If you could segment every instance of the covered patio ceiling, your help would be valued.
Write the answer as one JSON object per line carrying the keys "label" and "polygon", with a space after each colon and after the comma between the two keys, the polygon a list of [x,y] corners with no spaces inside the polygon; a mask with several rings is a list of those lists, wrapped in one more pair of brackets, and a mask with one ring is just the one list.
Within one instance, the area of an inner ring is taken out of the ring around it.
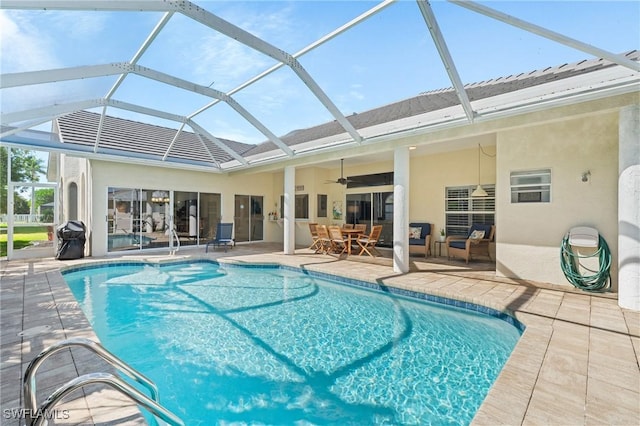
{"label": "covered patio ceiling", "polygon": [[[102,158],[118,161],[140,161],[218,172],[243,169],[300,157],[370,145],[380,140],[439,129],[444,125],[460,126],[522,112],[524,108],[546,107],[558,86],[549,85],[526,97],[510,96],[511,104],[500,98],[494,104],[470,92],[483,85],[477,81],[496,77],[517,78],[528,69],[501,68],[498,60],[487,55],[487,77],[476,73],[468,59],[470,49],[505,50],[504,56],[533,53],[509,51],[505,45],[481,45],[482,34],[505,26],[530,47],[540,43],[541,50],[559,49],[566,62],[576,61],[572,70],[578,70],[584,57],[622,68],[622,72],[596,85],[586,80],[591,98],[638,90],[639,56],[620,53],[638,48],[638,37],[612,51],[476,2],[453,0],[447,2],[401,1],[325,3],[321,2],[275,3],[269,14],[252,20],[227,3],[156,0],[1,0],[0,8],[6,10],[13,22],[33,26],[68,24],[68,33],[90,24],[97,28],[81,28],[83,40],[63,37],[48,39],[51,56],[42,50],[42,59],[1,74],[2,105],[0,138],[8,146],[64,152],[90,158]],[[441,88],[448,88],[453,100],[426,119],[411,121],[411,115],[358,125],[357,114]],[[108,141],[107,131],[126,131],[132,123],[145,123],[173,130],[162,141],[151,138],[152,147],[130,151]],[[305,22],[292,22],[289,31],[269,32],[269,25],[286,25],[279,19],[291,7],[317,8],[318,20],[326,20],[324,35],[317,35],[318,29]],[[90,141],[60,140],[48,133],[31,130],[52,121],[61,127],[73,122],[93,122]],[[355,75],[380,68],[380,74],[370,74],[368,87],[359,89]],[[585,91],[565,91],[560,100],[585,99]],[[352,62],[335,63],[337,52],[345,50],[354,57]],[[70,49],[72,60],[57,60],[53,52]],[[6,40],[2,44],[2,58],[17,54]],[[333,123],[334,129],[313,135],[310,129]],[[538,69],[544,74],[543,66],[565,66],[550,59]],[[388,44],[381,45],[379,32],[387,32]],[[128,33],[126,46],[119,44],[123,32]],[[95,113],[91,115],[76,115],[82,111]],[[597,22],[598,32],[607,31]],[[407,78],[413,85],[400,85]],[[305,139],[295,138],[306,130]],[[353,100],[366,97],[366,103]]]}

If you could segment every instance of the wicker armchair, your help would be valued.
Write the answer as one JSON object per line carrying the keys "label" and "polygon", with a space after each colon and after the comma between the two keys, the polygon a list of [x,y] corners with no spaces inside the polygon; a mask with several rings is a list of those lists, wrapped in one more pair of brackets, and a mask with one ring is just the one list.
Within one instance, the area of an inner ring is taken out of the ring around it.
{"label": "wicker armchair", "polygon": [[[469,230],[467,237],[447,237],[445,242],[447,249],[448,258],[455,257],[464,258],[467,264],[473,255],[483,255],[488,256],[490,260],[492,260],[489,245],[493,240],[495,235],[495,226],[493,225],[472,224]],[[483,238],[471,238],[475,231],[480,232],[484,232]]]}
{"label": "wicker armchair", "polygon": [[420,228],[420,233],[419,238],[413,238],[410,234],[409,239],[409,253],[412,254],[412,253],[423,254],[425,258],[431,253],[431,245],[433,226],[429,223],[419,223],[413,222],[409,224],[410,228]]}

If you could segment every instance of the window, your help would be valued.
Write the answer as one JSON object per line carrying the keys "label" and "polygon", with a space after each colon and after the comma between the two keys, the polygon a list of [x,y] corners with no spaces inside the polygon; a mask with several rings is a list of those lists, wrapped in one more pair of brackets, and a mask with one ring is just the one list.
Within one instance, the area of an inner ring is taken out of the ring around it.
{"label": "window", "polygon": [[323,194],[318,194],[317,197],[317,217],[327,217],[327,195]]}
{"label": "window", "polygon": [[[295,219],[309,219],[309,198],[308,194],[295,194]],[[284,195],[281,195],[280,200],[280,214],[283,219],[284,217]]]}
{"label": "window", "polygon": [[551,182],[551,169],[542,169],[538,170],[511,172],[510,178],[511,194],[511,203],[533,203],[550,202]]}
{"label": "window", "polygon": [[347,188],[358,188],[363,187],[378,186],[393,185],[394,173],[392,172],[387,172],[383,173],[355,176],[348,176]]}
{"label": "window", "polygon": [[495,185],[483,185],[484,190],[488,193],[488,197],[470,197],[476,186],[450,187],[445,188],[445,212],[446,234],[453,236],[466,236],[472,223],[483,224],[495,224]]}

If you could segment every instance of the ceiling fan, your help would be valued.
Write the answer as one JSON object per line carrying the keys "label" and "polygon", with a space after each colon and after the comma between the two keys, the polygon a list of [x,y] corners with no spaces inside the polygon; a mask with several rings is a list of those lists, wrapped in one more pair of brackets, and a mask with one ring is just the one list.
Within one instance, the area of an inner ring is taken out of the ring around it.
{"label": "ceiling fan", "polygon": [[330,180],[331,181],[327,181],[327,183],[337,183],[343,185],[347,185],[348,182],[350,182],[352,181],[344,177],[343,169],[343,165],[344,159],[341,159],[341,169],[340,178],[334,181]]}

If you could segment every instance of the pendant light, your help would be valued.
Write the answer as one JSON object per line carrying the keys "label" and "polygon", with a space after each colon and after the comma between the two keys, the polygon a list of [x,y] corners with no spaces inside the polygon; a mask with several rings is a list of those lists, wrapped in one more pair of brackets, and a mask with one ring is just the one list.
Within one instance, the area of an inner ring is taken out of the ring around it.
{"label": "pendant light", "polygon": [[487,197],[488,195],[486,191],[481,187],[480,182],[480,169],[481,151],[481,147],[479,143],[478,146],[478,184],[474,191],[472,192],[471,196],[474,197]]}

